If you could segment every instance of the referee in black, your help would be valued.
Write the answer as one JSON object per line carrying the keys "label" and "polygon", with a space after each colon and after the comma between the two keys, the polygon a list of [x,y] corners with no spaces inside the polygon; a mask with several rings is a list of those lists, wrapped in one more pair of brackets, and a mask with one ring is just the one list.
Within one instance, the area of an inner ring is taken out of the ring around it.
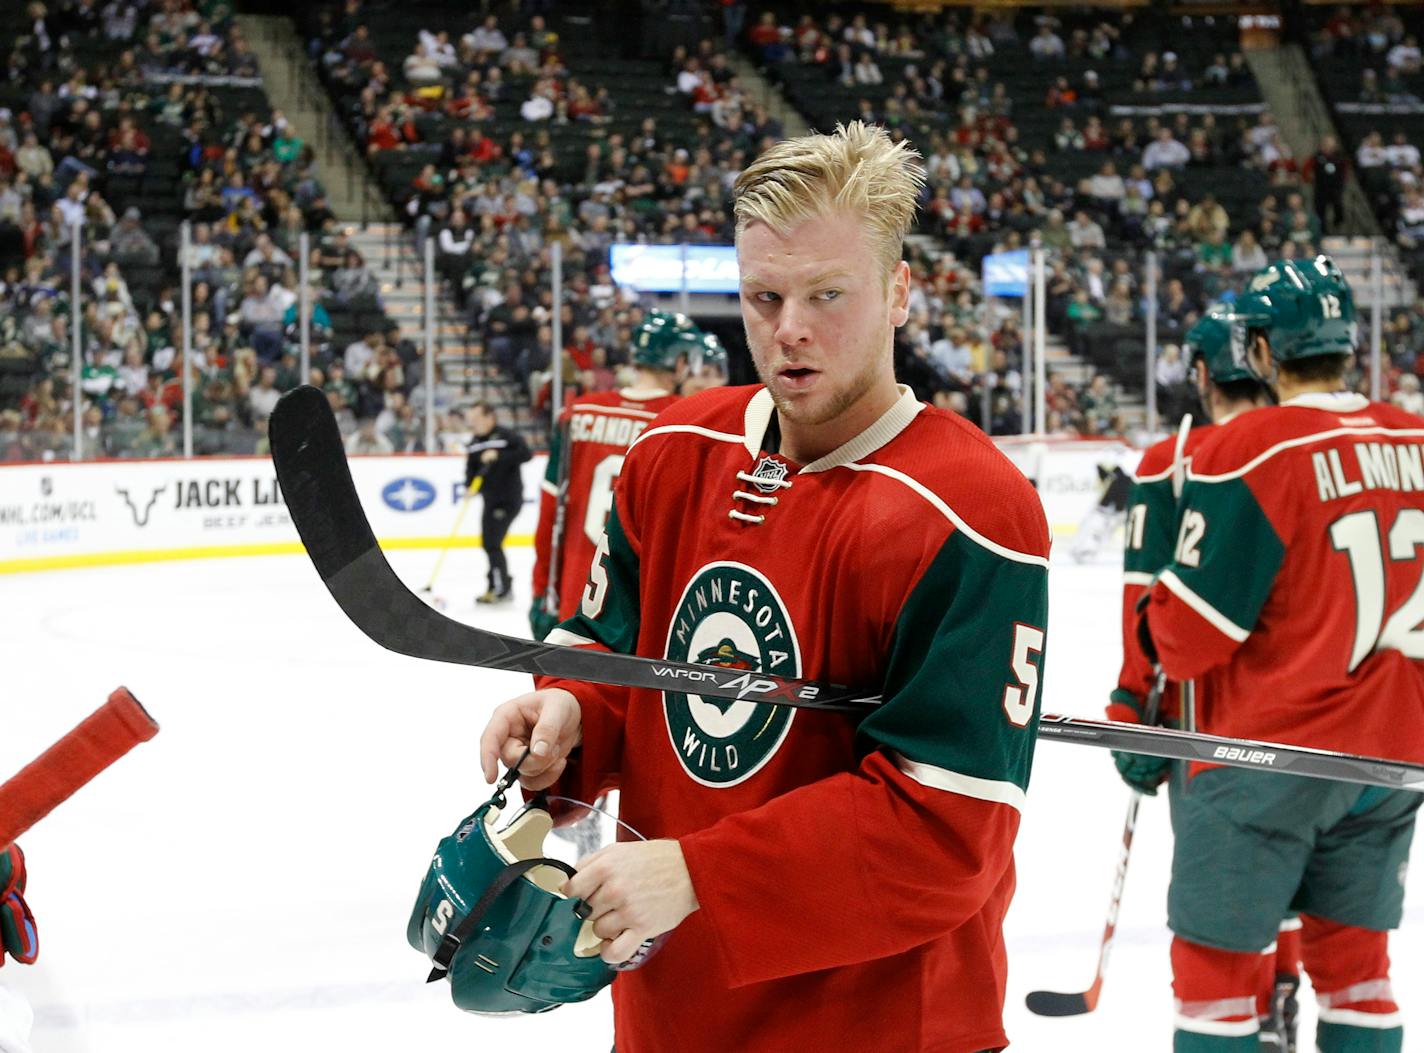
{"label": "referee in black", "polygon": [[512,585],[503,548],[504,539],[523,502],[523,491],[520,466],[531,458],[531,453],[525,441],[512,429],[499,425],[494,410],[489,404],[481,402],[467,409],[467,420],[473,435],[466,448],[467,456],[465,482],[467,490],[479,478],[483,502],[482,525],[482,544],[489,561],[487,591],[476,599],[476,603],[487,604],[500,602],[511,598]]}

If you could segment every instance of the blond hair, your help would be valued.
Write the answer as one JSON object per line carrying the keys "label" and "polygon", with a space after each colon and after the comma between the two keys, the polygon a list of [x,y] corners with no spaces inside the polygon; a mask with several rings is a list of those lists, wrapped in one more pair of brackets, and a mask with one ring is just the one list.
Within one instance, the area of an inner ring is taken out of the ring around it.
{"label": "blond hair", "polygon": [[893,143],[885,129],[857,121],[837,125],[833,134],[814,134],[785,140],[768,149],[739,175],[734,190],[737,237],[752,223],[762,221],[782,235],[802,221],[839,209],[861,216],[868,225],[887,273],[892,271],[901,258],[903,241],[912,223],[918,195],[925,182],[925,171],[917,162],[921,157],[907,142]]}

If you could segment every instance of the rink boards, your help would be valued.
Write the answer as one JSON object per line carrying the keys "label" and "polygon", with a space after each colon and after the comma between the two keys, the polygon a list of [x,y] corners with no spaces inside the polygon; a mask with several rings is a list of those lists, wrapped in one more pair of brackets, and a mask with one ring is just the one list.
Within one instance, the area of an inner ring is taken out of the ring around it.
{"label": "rink boards", "polygon": [[[297,553],[301,550],[268,457],[6,465],[0,469],[0,573],[193,558]],[[387,549],[437,547],[449,542],[463,494],[464,457],[457,455],[352,457],[352,476],[373,529]],[[1135,464],[1136,452],[1120,442],[1044,441],[1027,438],[1002,441],[1001,447],[1038,486],[1055,535],[1070,535],[1099,498],[1099,465]],[[510,530],[509,545],[532,544],[545,459],[540,455],[524,466],[525,504]],[[468,515],[453,543],[460,546],[478,545],[478,515]]]}

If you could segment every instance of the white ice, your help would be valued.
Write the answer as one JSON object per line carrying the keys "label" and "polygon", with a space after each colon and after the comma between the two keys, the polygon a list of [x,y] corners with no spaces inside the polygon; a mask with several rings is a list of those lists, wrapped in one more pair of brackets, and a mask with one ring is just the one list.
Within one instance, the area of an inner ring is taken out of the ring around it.
{"label": "white ice", "polygon": [[[43,953],[35,967],[5,966],[0,982],[27,996],[36,1011],[32,1046],[41,1053],[216,1053],[327,1048],[350,1052],[521,1047],[606,1053],[612,1040],[607,996],[537,1017],[486,1019],[455,1010],[445,984],[424,984],[427,963],[404,943],[405,922],[432,848],[487,792],[471,756],[489,708],[527,687],[527,677],[403,659],[380,649],[347,624],[304,557],[265,557],[16,575],[0,580],[0,641],[4,641],[0,779],[10,775],[124,684],[153,712],[163,729],[23,837]],[[1006,931],[1011,963],[1006,1015],[1015,1050],[1169,1050],[1171,1011],[1164,897],[1171,843],[1164,800],[1143,807],[1116,947],[1099,1011],[1070,1021],[1033,1018],[1022,1006],[1029,989],[1082,990],[1091,980],[1127,799],[1105,752],[1045,741],[1040,746],[1018,851],[1019,888]],[[1117,574],[1111,566],[1054,566],[1045,704],[1046,710],[1099,716],[1119,659]],[[522,634],[528,586],[507,609],[475,609],[471,597],[483,584],[483,555],[462,549],[447,562],[442,586],[454,616]],[[1424,987],[1424,882],[1415,871],[1404,928],[1394,937],[1395,985],[1410,1012]],[[393,561],[408,581],[423,581],[434,554],[398,553]],[[527,581],[528,549],[511,552],[519,580]],[[1315,1014],[1305,998],[1306,1036]]]}

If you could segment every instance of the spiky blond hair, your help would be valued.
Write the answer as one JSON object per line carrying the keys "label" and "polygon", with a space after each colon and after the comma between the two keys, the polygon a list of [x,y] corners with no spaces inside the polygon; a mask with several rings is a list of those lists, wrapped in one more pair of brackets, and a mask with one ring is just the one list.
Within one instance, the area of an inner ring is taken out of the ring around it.
{"label": "spiky blond hair", "polygon": [[905,142],[894,143],[884,129],[857,121],[838,125],[832,134],[815,134],[784,140],[766,151],[740,174],[734,188],[737,237],[751,224],[760,220],[782,234],[802,221],[841,209],[862,217],[869,226],[887,275],[901,259],[903,240],[912,223],[918,195],[925,181],[925,171],[917,162],[921,156]]}

